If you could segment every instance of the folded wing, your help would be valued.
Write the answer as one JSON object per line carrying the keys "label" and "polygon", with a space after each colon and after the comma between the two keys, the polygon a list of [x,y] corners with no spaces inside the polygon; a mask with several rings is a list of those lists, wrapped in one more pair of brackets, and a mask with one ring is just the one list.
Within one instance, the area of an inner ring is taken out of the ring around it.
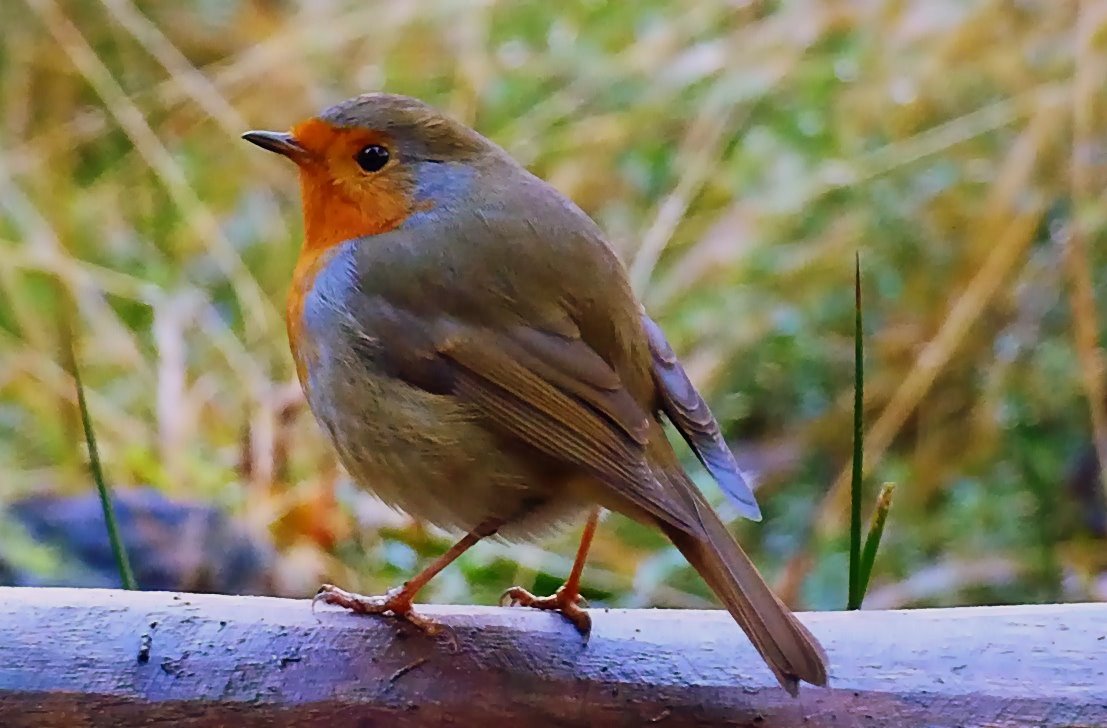
{"label": "folded wing", "polygon": [[661,330],[649,317],[643,314],[642,323],[648,337],[652,359],[652,372],[660,397],[661,408],[684,438],[723,491],[738,508],[743,516],[756,521],[761,520],[761,513],[753,493],[722,435],[719,425],[702,397],[691,382]]}

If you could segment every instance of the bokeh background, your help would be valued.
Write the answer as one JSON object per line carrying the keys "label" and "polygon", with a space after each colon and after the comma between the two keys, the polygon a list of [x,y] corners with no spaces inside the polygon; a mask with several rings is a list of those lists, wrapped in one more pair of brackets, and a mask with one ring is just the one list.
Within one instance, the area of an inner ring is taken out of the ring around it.
{"label": "bokeh background", "polygon": [[[451,540],[383,507],[347,480],[301,402],[286,344],[282,305],[302,231],[293,169],[237,138],[246,128],[284,128],[330,103],[369,89],[421,96],[482,131],[593,214],[622,255],[638,290],[712,404],[742,463],[757,475],[766,521],[733,527],[792,605],[827,610],[845,605],[848,498],[841,484],[850,461],[854,252],[861,254],[867,353],[866,514],[882,481],[899,484],[866,605],[875,607],[1107,599],[1107,527],[1093,433],[1104,403],[1099,344],[1105,312],[1107,3],[1058,0],[658,1],[281,1],[0,0],[0,503],[0,582],[94,584],[114,581],[64,354],[72,330],[103,457],[141,585],[308,596],[322,579],[372,594],[398,582]],[[662,537],[612,515],[603,524],[585,580],[592,603],[625,606],[705,606],[710,593]],[[569,568],[577,532],[533,545],[482,544],[432,583],[425,600],[493,602],[509,584],[552,590]],[[731,517],[713,484],[700,477],[711,498]]]}

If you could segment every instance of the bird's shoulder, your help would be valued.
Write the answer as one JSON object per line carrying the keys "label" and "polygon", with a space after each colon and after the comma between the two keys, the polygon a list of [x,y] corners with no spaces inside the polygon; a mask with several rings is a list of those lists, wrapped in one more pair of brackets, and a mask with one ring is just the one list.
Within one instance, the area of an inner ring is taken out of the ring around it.
{"label": "bird's shoulder", "polygon": [[352,288],[362,300],[358,307],[370,315],[378,305],[401,309],[422,318],[448,318],[471,326],[501,330],[530,328],[542,333],[566,334],[581,340],[643,396],[648,383],[649,347],[639,321],[640,309],[620,260],[597,225],[579,207],[542,180],[519,167],[477,174],[473,191],[438,210],[432,210],[389,233],[351,241],[348,253],[335,257],[327,266],[343,280],[354,280]]}

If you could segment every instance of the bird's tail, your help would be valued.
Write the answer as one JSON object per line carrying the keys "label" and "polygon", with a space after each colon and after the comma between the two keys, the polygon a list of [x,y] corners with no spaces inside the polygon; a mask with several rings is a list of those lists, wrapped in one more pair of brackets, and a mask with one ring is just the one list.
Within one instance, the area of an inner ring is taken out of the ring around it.
{"label": "bird's tail", "polygon": [[667,524],[659,524],[667,536],[703,578],[747,635],[785,689],[793,696],[797,694],[799,680],[822,686],[827,685],[827,658],[820,644],[770,589],[747,556],[692,482],[682,473],[670,478],[688,501],[694,506],[704,527],[702,535],[694,535]]}

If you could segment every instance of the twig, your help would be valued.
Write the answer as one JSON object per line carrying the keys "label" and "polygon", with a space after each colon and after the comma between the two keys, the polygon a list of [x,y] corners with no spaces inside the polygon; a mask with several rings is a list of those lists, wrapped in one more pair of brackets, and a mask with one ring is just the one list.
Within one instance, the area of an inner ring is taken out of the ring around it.
{"label": "twig", "polygon": [[[244,308],[247,331],[254,335],[275,330],[278,319],[275,310],[231,243],[227,238],[215,216],[196,193],[180,166],[157,136],[142,113],[120,85],[78,28],[53,0],[26,0],[29,7],[35,12],[78,71],[102,100],[106,108],[160,181],[200,240],[205,241],[212,256],[234,287],[236,296]],[[252,331],[260,325],[260,332]]]}
{"label": "twig", "polygon": [[1071,177],[1072,217],[1067,237],[1063,242],[1063,259],[1070,283],[1068,291],[1074,322],[1073,336],[1078,357],[1094,435],[1094,445],[1099,465],[1101,485],[1107,495],[1107,416],[1104,411],[1104,361],[1098,342],[1098,326],[1087,244],[1086,219],[1093,204],[1098,204],[1090,161],[1095,146],[1094,109],[1103,81],[1103,75],[1094,62],[1095,47],[1093,37],[1102,24],[1103,16],[1091,17],[1086,2],[1082,2],[1076,15],[1074,34],[1077,39],[1074,51],[1075,72],[1072,87],[1072,112],[1073,134],[1071,161]]}
{"label": "twig", "polygon": [[[1034,195],[1019,208],[993,201],[990,206],[1010,220],[995,237],[990,253],[974,277],[952,304],[937,333],[925,346],[876,421],[867,431],[865,438],[863,475],[867,473],[882,456],[905,421],[928,391],[991,299],[1023,257],[1023,253],[1032,240],[1045,209],[1045,201]],[[1040,146],[1060,121],[1054,108],[1043,109],[1022,141],[1012,152],[1009,174],[1002,174],[1010,189],[1012,176],[1027,180],[1033,171]],[[829,533],[840,522],[850,470],[842,470],[818,509],[817,523],[819,533]],[[980,232],[991,232],[992,221],[988,221]]]}
{"label": "twig", "polygon": [[429,661],[430,657],[422,657],[414,661],[397,669],[389,678],[388,682],[391,684],[396,682],[400,678],[409,672],[425,664]]}

